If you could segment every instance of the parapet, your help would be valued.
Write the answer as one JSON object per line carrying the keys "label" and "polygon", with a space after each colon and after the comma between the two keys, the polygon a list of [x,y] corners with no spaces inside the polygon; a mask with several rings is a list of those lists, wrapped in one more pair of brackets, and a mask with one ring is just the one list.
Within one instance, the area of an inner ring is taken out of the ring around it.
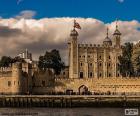
{"label": "parapet", "polygon": [[0,73],[5,72],[11,72],[12,71],[12,67],[1,67],[0,69]]}
{"label": "parapet", "polygon": [[103,47],[103,45],[99,44],[78,44],[78,47],[82,47],[91,48],[96,48]]}

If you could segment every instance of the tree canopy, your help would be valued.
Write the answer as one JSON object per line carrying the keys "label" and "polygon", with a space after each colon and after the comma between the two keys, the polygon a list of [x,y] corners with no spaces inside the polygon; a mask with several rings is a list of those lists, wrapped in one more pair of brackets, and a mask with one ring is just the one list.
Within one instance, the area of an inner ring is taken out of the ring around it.
{"label": "tree canopy", "polygon": [[39,57],[39,61],[38,66],[40,70],[47,70],[45,69],[50,68],[54,69],[56,75],[60,74],[61,71],[64,67],[64,62],[62,62],[60,55],[58,50],[55,49],[49,52],[47,50],[46,53],[42,56]]}
{"label": "tree canopy", "polygon": [[12,64],[12,58],[9,56],[2,56],[0,62],[0,67],[9,67],[10,65],[11,62]]}
{"label": "tree canopy", "polygon": [[119,70],[122,76],[124,77],[128,76],[131,77],[129,76],[134,76],[134,70],[132,60],[133,46],[133,44],[131,43],[125,43],[122,50],[122,56],[119,56]]}

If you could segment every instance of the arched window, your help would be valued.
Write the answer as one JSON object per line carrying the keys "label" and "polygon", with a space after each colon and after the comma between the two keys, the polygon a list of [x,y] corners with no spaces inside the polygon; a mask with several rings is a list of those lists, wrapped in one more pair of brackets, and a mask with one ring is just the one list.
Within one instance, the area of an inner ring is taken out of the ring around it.
{"label": "arched window", "polygon": [[80,72],[80,78],[83,78],[83,72]]}

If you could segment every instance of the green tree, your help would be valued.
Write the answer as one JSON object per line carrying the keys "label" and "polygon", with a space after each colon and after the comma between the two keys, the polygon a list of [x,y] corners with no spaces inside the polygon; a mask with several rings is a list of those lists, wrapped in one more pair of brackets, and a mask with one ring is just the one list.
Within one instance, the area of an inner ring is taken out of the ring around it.
{"label": "green tree", "polygon": [[140,76],[140,53],[136,58],[135,60],[136,64],[136,70],[135,74],[136,76]]}
{"label": "green tree", "polygon": [[0,67],[9,67],[12,62],[12,58],[7,56],[2,56],[2,57],[0,61]]}
{"label": "green tree", "polygon": [[119,56],[119,70],[122,76],[125,77],[130,76],[128,77],[134,76],[134,70],[132,60],[133,47],[133,43],[125,43],[122,50],[122,56]]}
{"label": "green tree", "polygon": [[54,69],[56,75],[60,74],[61,71],[64,67],[64,62],[62,62],[60,55],[58,50],[55,49],[50,52],[46,51],[45,55],[44,56],[40,56],[39,59],[39,61],[38,66],[40,70],[46,70],[46,68],[50,68]]}

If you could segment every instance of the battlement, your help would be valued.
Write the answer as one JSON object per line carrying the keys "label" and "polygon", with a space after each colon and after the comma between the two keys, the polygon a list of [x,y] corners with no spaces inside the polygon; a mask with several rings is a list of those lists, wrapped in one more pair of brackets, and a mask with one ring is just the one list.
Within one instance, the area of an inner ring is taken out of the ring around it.
{"label": "battlement", "polygon": [[12,67],[1,67],[0,69],[0,73],[5,72],[12,72]]}
{"label": "battlement", "polygon": [[93,48],[104,47],[102,44],[78,44],[79,47],[89,47]]}
{"label": "battlement", "polygon": [[109,48],[107,47],[111,48],[114,48],[116,46],[105,46],[102,44],[78,44],[78,47],[83,48],[97,48],[95,49],[102,48]]}

